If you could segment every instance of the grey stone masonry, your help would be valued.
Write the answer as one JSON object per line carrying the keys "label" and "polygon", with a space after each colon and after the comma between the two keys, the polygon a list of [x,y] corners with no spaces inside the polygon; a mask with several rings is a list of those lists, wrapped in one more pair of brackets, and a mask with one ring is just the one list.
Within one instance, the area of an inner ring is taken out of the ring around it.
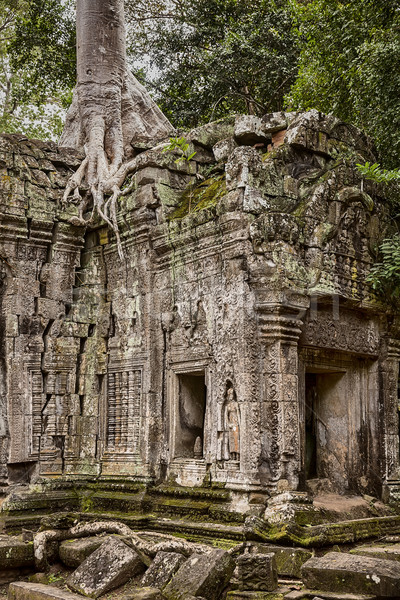
{"label": "grey stone masonry", "polygon": [[[100,221],[77,227],[77,206],[59,203],[69,177],[76,171],[83,157],[65,148],[16,135],[0,135],[0,485],[69,479],[130,482],[144,485],[173,480],[178,486],[202,486],[205,480],[232,495],[228,510],[244,513],[255,510],[250,501],[254,493],[264,498],[303,489],[307,480],[329,481],[333,493],[367,494],[388,499],[398,495],[400,477],[397,388],[400,354],[400,321],[384,298],[377,297],[367,280],[380,241],[392,233],[386,188],[362,179],[354,164],[374,160],[371,141],[360,131],[334,117],[314,110],[304,113],[274,113],[261,118],[241,115],[200,127],[186,135],[194,156],[188,163],[157,145],[138,154],[132,192],[121,198],[117,210],[124,260],[119,258],[114,234]],[[263,518],[261,501],[256,514]]]}

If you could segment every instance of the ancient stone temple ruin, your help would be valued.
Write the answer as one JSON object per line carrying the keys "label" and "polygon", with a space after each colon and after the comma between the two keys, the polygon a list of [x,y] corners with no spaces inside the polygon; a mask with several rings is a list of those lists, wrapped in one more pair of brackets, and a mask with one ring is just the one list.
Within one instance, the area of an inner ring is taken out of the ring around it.
{"label": "ancient stone temple ruin", "polygon": [[0,137],[1,235],[1,318],[0,473],[2,486],[40,482],[47,492],[18,492],[23,507],[70,507],[83,499],[70,491],[80,489],[92,507],[160,511],[173,514],[185,509],[179,495],[187,488],[194,499],[190,509],[201,513],[200,500],[214,494],[206,513],[218,519],[223,514],[264,517],[278,495],[305,501],[307,494],[322,488],[341,494],[366,494],[387,500],[396,498],[399,488],[398,371],[400,352],[400,327],[392,309],[374,296],[366,280],[379,244],[390,226],[385,191],[361,178],[354,165],[373,159],[370,142],[358,129],[313,111],[304,114],[276,113],[261,118],[241,116],[206,125],[186,135],[196,153],[189,162],[160,146],[140,153],[132,192],[121,199],[118,218],[125,259],[119,259],[113,234],[101,221],[84,228],[73,223],[77,207],[60,205],[61,193],[81,158],[67,149],[9,134]]}

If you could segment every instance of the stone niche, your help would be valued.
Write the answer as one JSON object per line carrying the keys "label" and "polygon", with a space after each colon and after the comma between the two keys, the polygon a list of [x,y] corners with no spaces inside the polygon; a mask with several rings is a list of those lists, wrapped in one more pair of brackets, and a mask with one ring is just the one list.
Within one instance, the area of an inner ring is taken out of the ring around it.
{"label": "stone niche", "polygon": [[64,187],[83,157],[66,149],[14,135],[0,137],[0,478],[3,485],[51,478],[117,480],[151,484],[169,481],[184,486],[214,485],[231,490],[241,507],[250,494],[325,489],[338,493],[364,493],[388,497],[399,489],[398,377],[400,353],[400,331],[394,311],[373,295],[365,279],[374,260],[372,250],[390,229],[384,189],[361,179],[353,165],[373,159],[370,142],[358,129],[312,110],[304,114],[278,113],[262,117],[239,116],[204,126],[186,135],[196,153],[188,164],[157,148],[140,153],[133,192],[119,201],[119,221],[125,260],[119,260],[114,235],[100,222],[86,230],[73,224],[76,206],[62,207],[59,202]]}

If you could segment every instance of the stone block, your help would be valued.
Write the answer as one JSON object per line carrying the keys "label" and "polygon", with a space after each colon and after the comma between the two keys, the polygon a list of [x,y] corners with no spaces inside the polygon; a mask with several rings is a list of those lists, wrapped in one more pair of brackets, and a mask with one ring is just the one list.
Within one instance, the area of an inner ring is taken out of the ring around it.
{"label": "stone block", "polygon": [[400,561],[400,544],[392,544],[394,545],[376,546],[363,546],[355,548],[350,551],[351,554],[372,557],[390,560]]}
{"label": "stone block", "polygon": [[124,600],[165,600],[165,598],[159,589],[152,587],[140,587],[130,590],[129,594],[124,595]]}
{"label": "stone block", "polygon": [[65,565],[69,567],[76,568],[93,552],[105,542],[105,538],[97,537],[89,537],[85,538],[66,540],[60,544],[59,551],[60,558]]}
{"label": "stone block", "polygon": [[213,147],[213,153],[216,161],[221,161],[226,162],[233,151],[237,146],[237,144],[233,138],[227,138],[216,143]]}
{"label": "stone block", "polygon": [[163,594],[169,599],[176,600],[186,599],[187,596],[201,596],[208,600],[219,600],[222,591],[229,581],[234,571],[235,563],[229,553],[221,549],[216,549],[207,554],[194,554],[188,558],[186,562],[182,565],[169,583],[163,590]]}
{"label": "stone block", "polygon": [[0,567],[2,570],[6,570],[32,566],[34,563],[33,543],[26,543],[14,537],[6,536],[0,536]]}
{"label": "stone block", "polygon": [[145,567],[137,553],[123,542],[115,538],[110,538],[107,542],[94,551],[67,579],[66,584],[75,591],[90,597],[95,598],[125,583],[131,578],[143,571]]}
{"label": "stone block", "polygon": [[275,112],[264,115],[261,119],[262,125],[263,123],[263,128],[266,133],[274,133],[278,132],[287,128],[288,124],[287,114],[283,112]]}
{"label": "stone block", "polygon": [[228,117],[202,126],[201,126],[191,131],[186,137],[190,140],[210,149],[219,141],[226,138],[232,137],[234,133],[234,117]]}
{"label": "stone block", "polygon": [[170,179],[169,172],[165,169],[154,167],[150,166],[143,168],[136,173],[136,182],[138,188],[150,184],[159,183],[170,184]]}
{"label": "stone block", "polygon": [[144,586],[156,587],[162,590],[167,584],[180,567],[186,560],[184,556],[180,554],[172,552],[158,552],[150,566],[143,577],[141,583]]}
{"label": "stone block", "polygon": [[309,588],[337,592],[343,592],[367,594],[373,594],[384,597],[398,598],[400,587],[400,565],[394,561],[353,555],[345,553],[332,552],[322,557],[313,557],[302,566],[302,575],[305,585]]}
{"label": "stone block", "polygon": [[8,600],[77,600],[81,599],[81,596],[70,592],[63,589],[43,584],[23,582],[15,582],[10,584],[8,592]]}
{"label": "stone block", "polygon": [[271,139],[270,134],[266,135],[264,126],[260,118],[252,115],[237,115],[235,123],[235,130],[234,132],[235,138],[240,144],[251,145],[258,143],[268,143]]}
{"label": "stone block", "polygon": [[278,592],[256,591],[243,591],[236,590],[228,592],[225,600],[284,600],[284,595]]}
{"label": "stone block", "polygon": [[10,314],[6,316],[5,331],[6,338],[7,337],[17,337],[19,334],[19,328],[18,317],[15,315]]}
{"label": "stone block", "polygon": [[249,547],[249,552],[259,554],[274,553],[275,557],[278,575],[281,575],[287,577],[301,577],[301,566],[313,556],[311,551],[301,548],[296,548],[279,546],[271,544],[261,544],[251,543]]}
{"label": "stone block", "polygon": [[238,586],[239,590],[250,591],[274,591],[278,586],[277,572],[275,556],[273,553],[265,554],[252,554],[248,553],[239,556],[237,560],[237,572]]}
{"label": "stone block", "polygon": [[46,319],[51,319],[56,320],[59,316],[63,314],[64,308],[61,302],[59,301],[46,298],[37,298],[37,313]]}

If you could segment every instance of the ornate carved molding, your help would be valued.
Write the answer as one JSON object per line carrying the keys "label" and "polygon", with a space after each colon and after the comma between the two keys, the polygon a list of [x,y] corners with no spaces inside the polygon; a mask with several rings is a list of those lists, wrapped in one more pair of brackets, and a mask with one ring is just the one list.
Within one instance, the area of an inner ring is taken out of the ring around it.
{"label": "ornate carved molding", "polygon": [[261,339],[270,341],[279,340],[287,342],[297,343],[301,335],[303,322],[300,318],[292,315],[279,314],[280,308],[262,308],[258,307],[258,314],[259,332]]}
{"label": "ornate carved molding", "polygon": [[335,319],[332,315],[319,311],[315,318],[311,318],[306,321],[301,341],[301,346],[311,346],[323,348],[376,356],[379,351],[379,333],[375,322],[365,319],[353,314],[340,313],[339,318]]}

